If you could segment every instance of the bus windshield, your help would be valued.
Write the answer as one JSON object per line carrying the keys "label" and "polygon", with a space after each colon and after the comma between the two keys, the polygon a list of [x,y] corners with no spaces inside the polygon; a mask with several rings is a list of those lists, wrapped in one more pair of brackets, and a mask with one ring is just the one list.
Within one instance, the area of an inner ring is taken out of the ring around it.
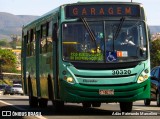
{"label": "bus windshield", "polygon": [[[121,21],[115,20],[116,21],[111,20],[113,21],[87,21],[88,26],[94,36],[95,40],[92,39],[90,34],[85,26],[83,22],[79,21],[77,22],[73,22],[63,23],[62,27],[62,50],[63,60],[79,62],[95,62],[99,63],[120,62],[129,62],[134,61],[145,60],[147,57],[147,43],[144,22],[140,21],[130,21],[124,20],[123,23],[120,28],[119,27]],[[118,28],[119,30],[117,33]]]}

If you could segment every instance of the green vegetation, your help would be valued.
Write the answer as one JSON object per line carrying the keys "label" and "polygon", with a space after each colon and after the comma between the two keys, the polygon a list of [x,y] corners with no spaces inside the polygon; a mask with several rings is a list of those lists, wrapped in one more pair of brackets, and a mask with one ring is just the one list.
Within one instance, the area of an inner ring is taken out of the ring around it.
{"label": "green vegetation", "polygon": [[10,42],[10,44],[11,48],[16,49],[16,46],[21,46],[21,41],[16,41],[14,40]]}
{"label": "green vegetation", "polygon": [[11,50],[5,49],[0,49],[0,58],[1,68],[2,72],[17,72],[16,67],[16,59],[17,61],[16,56]]}
{"label": "green vegetation", "polygon": [[8,39],[3,39],[1,40],[0,41],[0,46],[6,47],[7,45],[9,48],[9,44],[7,40]]}
{"label": "green vegetation", "polygon": [[10,44],[7,39],[1,39],[0,42],[0,46],[3,47],[10,47]]}
{"label": "green vegetation", "polygon": [[150,47],[151,55],[150,53],[151,59],[151,66],[152,68],[156,66],[159,66],[160,64],[160,38],[157,39],[151,42],[151,49]]}
{"label": "green vegetation", "polygon": [[9,42],[7,39],[0,39],[0,47],[4,47],[11,48],[15,49],[17,45],[18,46],[21,46],[21,40],[13,40]]}

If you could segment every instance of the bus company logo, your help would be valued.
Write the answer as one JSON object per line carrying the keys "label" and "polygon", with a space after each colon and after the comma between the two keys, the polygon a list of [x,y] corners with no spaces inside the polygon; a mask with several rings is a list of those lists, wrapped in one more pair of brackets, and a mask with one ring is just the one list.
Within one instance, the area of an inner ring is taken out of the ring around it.
{"label": "bus company logo", "polygon": [[2,111],[2,116],[11,116],[11,111]]}
{"label": "bus company logo", "polygon": [[97,80],[91,80],[83,79],[83,82],[92,83],[97,82]]}

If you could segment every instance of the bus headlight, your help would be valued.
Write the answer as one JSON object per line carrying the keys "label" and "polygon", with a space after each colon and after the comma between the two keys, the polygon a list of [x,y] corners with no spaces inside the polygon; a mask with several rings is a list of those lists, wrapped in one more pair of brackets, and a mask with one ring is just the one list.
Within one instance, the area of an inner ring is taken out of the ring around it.
{"label": "bus headlight", "polygon": [[64,80],[65,80],[69,83],[74,83],[75,82],[73,78],[71,77],[64,76]]}
{"label": "bus headlight", "polygon": [[141,83],[148,79],[148,75],[149,71],[145,70],[144,70],[138,78],[137,83]]}
{"label": "bus headlight", "polygon": [[74,81],[72,77],[68,77],[67,80],[67,82],[71,83],[75,82]]}

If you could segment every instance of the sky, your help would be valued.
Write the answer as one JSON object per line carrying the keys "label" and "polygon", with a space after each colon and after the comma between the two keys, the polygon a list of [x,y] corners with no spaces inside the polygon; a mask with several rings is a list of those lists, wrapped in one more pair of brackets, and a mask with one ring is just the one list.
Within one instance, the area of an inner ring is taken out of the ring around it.
{"label": "sky", "polygon": [[[40,16],[53,9],[63,4],[70,3],[74,3],[79,1],[81,0],[0,0],[0,12],[5,12],[10,13],[16,15],[36,15]],[[150,25],[160,25],[160,0],[132,0],[134,2],[138,2],[143,4],[147,17],[147,23]],[[126,1],[130,2],[131,0],[101,0],[102,1]],[[99,0],[97,0],[97,1],[101,1]],[[89,1],[91,0],[86,0]]]}

